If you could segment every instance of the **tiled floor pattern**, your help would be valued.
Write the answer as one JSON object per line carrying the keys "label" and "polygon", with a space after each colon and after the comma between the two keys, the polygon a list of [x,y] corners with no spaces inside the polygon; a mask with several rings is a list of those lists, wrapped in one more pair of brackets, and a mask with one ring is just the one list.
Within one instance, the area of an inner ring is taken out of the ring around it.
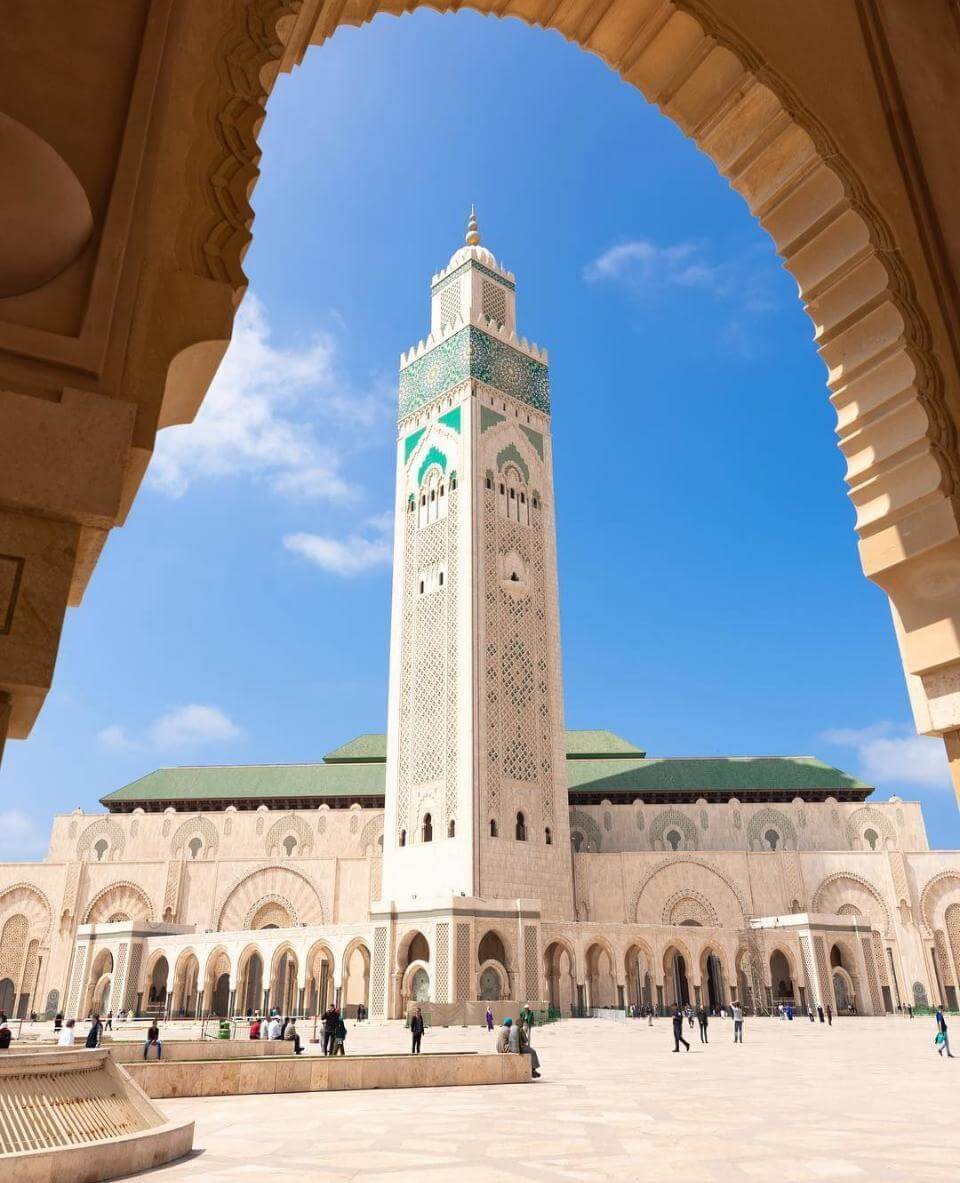
{"label": "tiled floor pattern", "polygon": [[[864,1183],[960,1181],[960,1059],[942,1060],[934,1051],[932,1019],[843,1019],[830,1028],[805,1021],[747,1020],[744,1045],[734,1046],[730,1021],[713,1020],[708,1047],[692,1041],[690,1053],[673,1054],[669,1022],[570,1021],[537,1030],[535,1042],[543,1061],[543,1079],[529,1085],[262,1096],[159,1102],[171,1118],[193,1117],[197,1124],[194,1157],[153,1173],[159,1183],[210,1183],[362,1180],[366,1183],[504,1183],[509,1180],[545,1180],[794,1183],[822,1180],[858,1180]],[[351,1027],[347,1045],[352,1053],[405,1051],[408,1037],[400,1027]],[[480,1030],[428,1030],[423,1050],[488,1050],[492,1038]]]}

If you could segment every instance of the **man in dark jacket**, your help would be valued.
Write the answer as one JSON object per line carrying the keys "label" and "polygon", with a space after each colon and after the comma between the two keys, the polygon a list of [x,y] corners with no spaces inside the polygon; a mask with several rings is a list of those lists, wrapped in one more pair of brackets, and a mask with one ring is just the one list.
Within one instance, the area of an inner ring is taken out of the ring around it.
{"label": "man in dark jacket", "polygon": [[674,1052],[679,1052],[679,1044],[682,1042],[689,1053],[690,1046],[683,1035],[683,1013],[678,1007],[675,1011],[672,1022],[675,1045]]}
{"label": "man in dark jacket", "polygon": [[708,1013],[705,1007],[701,1005],[697,1010],[697,1016],[699,1027],[700,1041],[705,1044],[708,1043],[707,1033],[708,1023]]}
{"label": "man in dark jacket", "polygon": [[410,1021],[410,1027],[412,1038],[412,1054],[419,1054],[421,1049],[421,1042],[425,1026],[421,1008],[418,1006]]}
{"label": "man in dark jacket", "polygon": [[88,1048],[99,1048],[102,1034],[103,1026],[98,1013],[94,1013],[92,1017],[91,1025],[86,1038],[85,1045]]}
{"label": "man in dark jacket", "polygon": [[322,1042],[322,1054],[327,1055],[332,1054],[334,1041],[339,1018],[339,1014],[337,1008],[331,1005],[322,1017],[323,1021]]}

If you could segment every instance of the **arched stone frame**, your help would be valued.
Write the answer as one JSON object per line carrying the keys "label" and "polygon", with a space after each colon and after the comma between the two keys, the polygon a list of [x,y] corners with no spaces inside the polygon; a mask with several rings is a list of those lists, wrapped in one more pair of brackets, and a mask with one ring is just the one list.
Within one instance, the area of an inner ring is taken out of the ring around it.
{"label": "arched stone frame", "polygon": [[495,958],[486,958],[481,962],[480,953],[487,935],[493,935],[500,941],[504,954],[504,961],[500,963],[506,985],[503,997],[507,999],[517,998],[519,987],[519,962],[516,941],[508,927],[502,927],[498,924],[484,921],[477,924],[474,934],[474,941],[471,962],[472,988],[475,996],[479,998],[479,984],[481,971],[487,960],[499,960]]}
{"label": "arched stone frame", "polygon": [[805,984],[798,975],[798,961],[792,949],[784,942],[779,940],[771,943],[764,950],[764,985],[771,990],[771,996],[775,1002],[784,1000],[778,996],[775,988],[776,984],[773,980],[772,958],[779,953],[784,957],[789,971],[789,982],[792,987],[790,996],[794,1004],[799,1004],[799,987]]}
{"label": "arched stone frame", "polygon": [[51,931],[53,912],[49,899],[44,891],[34,884],[24,881],[19,881],[0,890],[0,927],[5,922],[8,914],[16,913],[25,915],[28,921],[28,935],[38,939],[42,950],[48,945]]}
{"label": "arched stone frame", "polygon": [[398,1016],[403,1017],[406,1013],[407,1005],[413,1001],[412,994],[412,988],[413,980],[421,969],[426,973],[428,978],[430,995],[434,992],[435,984],[430,962],[419,959],[409,963],[400,976],[399,988],[400,996],[400,1004]]}
{"label": "arched stone frame", "polygon": [[154,983],[154,975],[162,959],[166,964],[166,974],[163,980],[163,988],[164,992],[162,1001],[165,1008],[170,998],[173,985],[173,969],[176,958],[167,948],[159,948],[151,951],[144,964],[138,986],[139,992],[142,996],[141,1009],[151,1005],[150,991]]}
{"label": "arched stone frame", "polygon": [[[626,940],[622,958],[625,992],[625,1003],[629,1004],[656,1006],[656,986],[658,982],[658,960],[651,945],[642,936],[633,936]],[[641,973],[639,967],[639,959],[642,955],[646,969]],[[649,984],[645,983],[644,977],[649,977]]]}
{"label": "arched stone frame", "polygon": [[366,856],[379,857],[383,854],[384,815],[380,814],[366,822],[360,834],[359,841],[360,851]]}
{"label": "arched stone frame", "polygon": [[569,1006],[577,1007],[577,986],[581,979],[574,943],[565,936],[555,934],[548,936],[544,934],[543,973],[547,989],[547,995],[550,1005],[560,1009],[562,1001],[562,995],[560,973],[560,958],[557,951],[566,954],[569,960]]}
{"label": "arched stone frame", "polygon": [[694,820],[678,809],[666,809],[656,815],[649,826],[649,839],[652,850],[668,849],[666,834],[674,830],[678,831],[682,837],[682,846],[677,848],[677,852],[698,850],[699,844],[699,837]]}
{"label": "arched stone frame", "polygon": [[[208,952],[202,967],[200,981],[202,988],[202,1016],[207,1017],[228,1017],[230,997],[235,987],[234,963],[226,946],[219,944]],[[218,1010],[215,1005],[218,983],[224,973],[228,979],[226,1005],[222,1010]]]}
{"label": "arched stone frame", "polygon": [[369,1009],[372,960],[371,951],[367,941],[362,937],[353,938],[345,947],[340,959],[338,978],[342,1007],[355,1006],[356,1002],[347,996],[354,992],[349,988],[353,985],[350,965],[355,953],[361,953],[363,965],[361,993],[361,1001]]}
{"label": "arched stone frame", "polygon": [[861,1000],[857,988],[857,980],[844,966],[829,966],[831,994],[830,1003],[840,1014],[840,1005],[837,999],[836,993],[835,978],[840,977],[844,980],[849,1001],[853,1002],[858,1012],[861,1012]]}
{"label": "arched stone frame", "polygon": [[732,894],[740,910],[740,916],[735,927],[743,927],[744,918],[750,914],[750,909],[742,892],[735,882],[703,857],[691,857],[680,854],[661,860],[645,873],[632,897],[628,917],[632,922],[642,925],[652,923],[652,917],[645,918],[640,915],[640,903],[644,892],[656,877],[668,868],[697,867],[708,871],[723,883]]}
{"label": "arched stone frame", "polygon": [[299,985],[302,975],[302,960],[291,940],[283,940],[273,949],[268,965],[265,969],[269,991],[269,1005],[271,1009],[275,1007],[285,1016],[296,1014],[299,1010]]}
{"label": "arched stone frame", "polygon": [[77,858],[88,862],[98,840],[103,839],[109,844],[104,859],[93,860],[108,862],[117,861],[124,851],[125,843],[125,834],[123,829],[112,817],[108,816],[96,821],[84,829],[77,843]]}
{"label": "arched stone frame", "polygon": [[593,817],[578,809],[571,809],[569,823],[571,836],[576,832],[583,834],[584,844],[578,853],[593,853],[600,852],[603,848],[602,834],[599,826]]}
{"label": "arched stone frame", "polygon": [[298,843],[289,857],[311,855],[313,846],[313,834],[304,821],[296,813],[288,813],[274,822],[267,834],[264,843],[265,853],[271,858],[279,858],[288,857],[282,844],[285,838],[292,835]]}
{"label": "arched stone frame", "polygon": [[336,961],[332,946],[324,937],[310,945],[304,958],[303,969],[305,977],[305,1005],[307,1014],[322,1014],[325,1008],[333,1002],[336,988],[335,968]]}
{"label": "arched stone frame", "polygon": [[[861,980],[859,955],[860,951],[853,940],[833,933],[828,940],[826,949],[827,967],[830,979],[831,1004],[835,1004],[833,982],[835,971],[840,968],[847,981],[858,1013],[863,1014],[871,1013],[866,1005],[868,997],[865,987]],[[839,947],[842,958],[842,967],[835,967],[832,962],[832,954],[834,946]]]}
{"label": "arched stone frame", "polygon": [[693,889],[685,887],[676,891],[666,900],[661,913],[660,923],[666,926],[691,926],[683,914],[696,919],[701,927],[719,927],[719,921],[710,900],[702,893]]}
{"label": "arched stone frame", "polygon": [[[82,1003],[77,1018],[83,1018],[93,1012],[105,1014],[110,1004],[110,994],[115,966],[114,950],[109,947],[103,947],[95,950],[90,958],[85,976],[86,980],[81,996]],[[106,1008],[101,1012],[100,1007],[106,1002]]]}
{"label": "arched stone frame", "polygon": [[766,842],[766,832],[772,829],[778,832],[780,839],[777,849],[798,850],[798,838],[796,828],[788,815],[780,809],[766,808],[758,811],[752,815],[747,824],[746,835],[748,847],[751,851],[756,850],[770,850],[769,846]]}
{"label": "arched stone frame", "polygon": [[893,849],[897,844],[897,836],[895,828],[883,812],[869,805],[865,805],[851,813],[846,820],[846,833],[851,849],[860,850],[870,849],[863,836],[868,829],[874,829],[877,833],[881,844],[876,849]]}
{"label": "arched stone frame", "polygon": [[[840,897],[850,892],[867,906],[864,915],[869,922],[865,928],[876,927],[885,935],[890,933],[890,915],[881,893],[876,886],[860,875],[847,871],[833,873],[826,877],[819,885],[814,893],[811,911],[817,913],[833,911],[833,903],[840,907]],[[845,900],[841,902],[855,902]]]}
{"label": "arched stone frame", "polygon": [[491,1001],[484,998],[481,982],[486,972],[494,972],[499,980],[499,1001],[511,999],[511,993],[508,974],[502,962],[495,959],[488,959],[480,963],[477,975],[478,984],[477,997],[479,1001]]}
{"label": "arched stone frame", "polygon": [[215,854],[219,843],[219,834],[215,826],[205,817],[199,814],[184,821],[175,832],[170,843],[170,851],[173,858],[190,858],[189,840],[196,836],[200,838],[203,844],[200,854],[202,859],[207,860]]}
{"label": "arched stone frame", "polygon": [[[234,989],[234,1012],[244,1016],[247,1010],[258,1013],[264,1008],[264,992],[269,982],[270,964],[263,945],[258,941],[246,943],[236,960],[236,983]],[[258,972],[254,973],[252,964],[254,956],[259,959]]]}
{"label": "arched stone frame", "polygon": [[927,937],[931,936],[935,930],[944,927],[946,906],[955,901],[960,903],[960,872],[949,870],[943,870],[931,877],[920,891],[920,916]]}
{"label": "arched stone frame", "polygon": [[671,997],[675,992],[675,983],[673,979],[673,961],[671,954],[679,953],[683,957],[688,993],[688,1001],[692,1004],[700,985],[698,960],[692,953],[690,945],[685,941],[671,934],[664,942],[660,957],[660,968],[662,976],[664,1002],[669,1007],[680,1006],[680,999]]}
{"label": "arched stone frame", "polygon": [[[618,987],[622,987],[623,961],[618,957],[613,944],[608,938],[598,933],[590,932],[583,935],[583,969],[584,980],[587,990],[587,1004],[591,1007],[616,1007],[618,1003]],[[602,953],[609,966],[609,989],[604,991],[600,976],[600,957]]]}
{"label": "arched stone frame", "polygon": [[203,982],[199,955],[193,946],[187,946],[178,953],[172,974],[172,988],[170,993],[169,1014],[174,1018],[182,1017],[187,1018],[195,1017]]}
{"label": "arched stone frame", "polygon": [[295,924],[312,926],[324,923],[324,911],[322,902],[314,886],[308,877],[290,864],[268,863],[241,872],[224,893],[216,913],[218,931],[241,931],[248,927],[247,920],[264,901],[276,900],[289,910]]}
{"label": "arched stone frame", "polygon": [[441,809],[431,791],[421,797],[417,803],[412,829],[407,832],[407,845],[424,844],[423,829],[426,817],[430,815],[432,836],[428,841],[435,842],[446,836],[446,829]]}
{"label": "arched stone frame", "polygon": [[100,889],[87,905],[84,911],[84,924],[109,922],[110,916],[118,912],[126,916],[132,921],[142,921],[153,922],[155,917],[153,905],[145,890],[138,884],[128,880],[119,880]]}
{"label": "arched stone frame", "polygon": [[697,968],[699,974],[702,1005],[709,1008],[709,967],[708,960],[710,956],[715,957],[719,964],[720,1005],[725,1005],[729,1000],[731,980],[735,986],[735,978],[731,979],[729,968],[730,956],[719,941],[712,939],[708,939],[703,944],[699,953]]}

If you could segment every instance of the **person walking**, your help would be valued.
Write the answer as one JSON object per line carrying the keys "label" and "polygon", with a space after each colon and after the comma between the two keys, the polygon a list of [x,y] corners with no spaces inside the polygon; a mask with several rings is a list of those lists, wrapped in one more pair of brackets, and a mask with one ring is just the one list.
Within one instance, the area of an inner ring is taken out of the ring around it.
{"label": "person walking", "polygon": [[93,1013],[92,1018],[91,1025],[87,1034],[85,1042],[85,1046],[90,1049],[99,1047],[101,1041],[103,1026],[98,1013]]}
{"label": "person walking", "polygon": [[160,1030],[155,1020],[152,1025],[148,1028],[147,1037],[143,1049],[143,1061],[147,1060],[150,1047],[155,1045],[157,1052],[157,1058],[159,1061],[162,1057],[162,1044],[160,1038]]}
{"label": "person walking", "polygon": [[938,1029],[937,1041],[938,1051],[941,1057],[946,1050],[947,1058],[954,1058],[953,1054],[950,1049],[948,1031],[948,1027],[942,1010],[942,1006],[938,1006],[935,1017]]}
{"label": "person walking", "polygon": [[683,1035],[683,1015],[679,1007],[675,1012],[672,1022],[675,1045],[673,1052],[679,1053],[679,1044],[683,1043],[688,1053],[691,1047]]}
{"label": "person walking", "polygon": [[653,1027],[654,1010],[652,1005],[649,1005],[647,1009],[648,1027]]}
{"label": "person walking", "polygon": [[492,1032],[494,1025],[494,1016],[491,1008],[488,1004],[485,1014],[485,1021],[488,1032]]}
{"label": "person walking", "polygon": [[103,1029],[113,1031],[113,1012],[111,1008],[108,1012],[106,1017],[105,1028]]}
{"label": "person walking", "polygon": [[708,1043],[707,1031],[708,1025],[708,1013],[705,1007],[702,1006],[697,1009],[697,1017],[699,1025],[700,1042],[704,1044]]}
{"label": "person walking", "polygon": [[422,1015],[422,1009],[418,1006],[410,1021],[410,1028],[412,1039],[412,1054],[419,1054],[421,1050],[421,1041],[423,1036],[425,1024]]}
{"label": "person walking", "polygon": [[824,1010],[822,1005],[817,1005],[817,1012],[820,1024],[823,1024],[825,1020],[824,1015]]}
{"label": "person walking", "polygon": [[742,1044],[743,1040],[743,1013],[742,1008],[738,1001],[732,1004],[732,1013],[734,1024],[734,1042]]}

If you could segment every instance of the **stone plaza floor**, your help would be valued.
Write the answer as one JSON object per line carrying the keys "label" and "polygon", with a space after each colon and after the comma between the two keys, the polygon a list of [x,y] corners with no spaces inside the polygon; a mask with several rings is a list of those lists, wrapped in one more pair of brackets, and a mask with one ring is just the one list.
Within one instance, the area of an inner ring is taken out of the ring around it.
{"label": "stone plaza floor", "polygon": [[[571,1020],[536,1030],[534,1042],[542,1058],[543,1079],[525,1085],[302,1094],[160,1101],[160,1108],[173,1119],[196,1119],[195,1155],[151,1174],[161,1183],[200,1180],[210,1183],[362,1180],[366,1183],[504,1183],[509,1180],[639,1180],[789,1183],[823,1180],[919,1183],[960,1180],[960,1050],[952,1061],[935,1054],[933,1019],[861,1019],[838,1020],[833,1026],[748,1018],[743,1046],[733,1045],[731,1021],[712,1020],[707,1047],[685,1026],[692,1050],[674,1055],[670,1022]],[[408,1051],[408,1035],[400,1026],[351,1025],[347,1045],[352,1054]],[[493,1037],[478,1029],[428,1029],[423,1050],[493,1050]]]}

